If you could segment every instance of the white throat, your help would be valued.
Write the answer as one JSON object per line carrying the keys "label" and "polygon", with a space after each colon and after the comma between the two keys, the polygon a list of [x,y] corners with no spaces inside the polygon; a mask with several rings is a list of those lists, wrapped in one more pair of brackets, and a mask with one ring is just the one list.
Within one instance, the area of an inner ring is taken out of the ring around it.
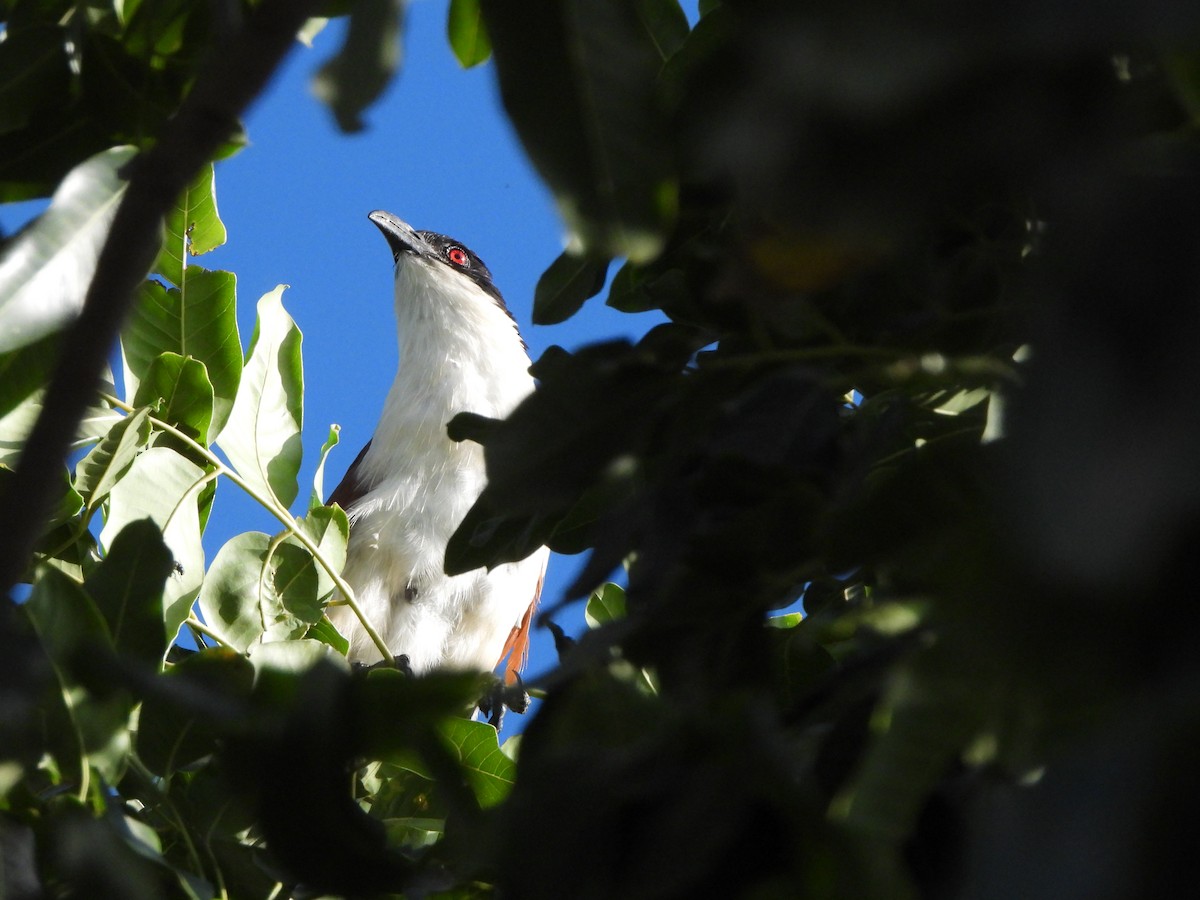
{"label": "white throat", "polygon": [[[369,454],[364,461],[367,477],[385,479],[409,468],[436,445],[443,454],[448,443],[446,424],[458,412],[471,412],[498,418],[506,416],[533,390],[534,382],[528,371],[530,362],[512,318],[494,299],[470,280],[436,264],[410,257],[398,263],[395,281],[395,305],[399,350],[398,371],[385,403],[372,448],[389,451]],[[409,454],[407,461],[395,457]],[[458,449],[479,448],[472,444]]]}

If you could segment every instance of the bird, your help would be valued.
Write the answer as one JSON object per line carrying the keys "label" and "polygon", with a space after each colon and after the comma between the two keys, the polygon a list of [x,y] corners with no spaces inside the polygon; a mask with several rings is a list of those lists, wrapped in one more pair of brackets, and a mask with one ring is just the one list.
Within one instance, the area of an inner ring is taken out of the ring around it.
{"label": "bird", "polygon": [[[485,262],[462,243],[438,232],[418,231],[390,213],[378,209],[368,215],[385,237],[394,259],[394,303],[399,349],[398,367],[375,430],[327,501],[344,509],[351,524],[343,578],[353,590],[358,605],[395,657],[416,676],[435,670],[494,672],[503,661],[505,682],[517,681],[528,652],[531,624],[543,584],[549,552],[544,546],[524,559],[451,576],[443,570],[447,543],[487,483],[482,446],[470,441],[451,441],[446,424],[460,411],[502,419],[535,390],[527,348]],[[385,659],[350,608],[336,597],[326,610],[329,620],[349,642],[348,659],[370,666]]]}

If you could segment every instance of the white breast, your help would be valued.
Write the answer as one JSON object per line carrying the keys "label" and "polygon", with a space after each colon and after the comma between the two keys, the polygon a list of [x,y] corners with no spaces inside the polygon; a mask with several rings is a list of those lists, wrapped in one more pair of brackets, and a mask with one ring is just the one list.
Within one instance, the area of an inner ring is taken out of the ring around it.
{"label": "white breast", "polygon": [[[525,560],[450,577],[443,572],[445,545],[486,484],[482,447],[472,442],[455,443],[448,438],[445,425],[455,414],[466,411],[503,418],[533,389],[529,360],[511,318],[485,293],[471,282],[416,258],[398,266],[396,286],[401,361],[370,447],[360,466],[360,480],[374,486],[347,510],[352,522],[345,577],[355,591],[359,605],[395,655],[406,654],[414,673],[437,667],[490,671],[498,661],[506,640],[533,600],[548,554],[544,548]],[[347,606],[330,606],[329,619],[350,641],[350,659],[367,662],[380,660],[380,654]]]}

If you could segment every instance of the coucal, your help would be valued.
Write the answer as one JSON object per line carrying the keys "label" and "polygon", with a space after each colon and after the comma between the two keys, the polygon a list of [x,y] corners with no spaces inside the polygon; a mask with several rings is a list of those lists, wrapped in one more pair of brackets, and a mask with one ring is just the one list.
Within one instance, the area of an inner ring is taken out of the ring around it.
{"label": "coucal", "polygon": [[[534,388],[527,349],[485,263],[463,244],[437,232],[417,231],[388,212],[374,211],[368,216],[385,236],[395,261],[394,299],[399,343],[399,366],[374,434],[328,499],[345,509],[351,524],[344,578],[354,590],[358,603],[394,656],[404,655],[415,675],[435,668],[492,671],[505,659],[508,681],[515,677],[527,654],[531,619],[539,596],[549,554],[544,546],[523,560],[449,577],[443,569],[447,542],[487,483],[482,446],[469,441],[454,442],[447,435],[447,423],[456,413],[471,412],[495,418],[506,417]],[[349,607],[335,603],[326,610],[331,622],[350,640],[349,659],[366,663],[379,662],[380,654]]]}

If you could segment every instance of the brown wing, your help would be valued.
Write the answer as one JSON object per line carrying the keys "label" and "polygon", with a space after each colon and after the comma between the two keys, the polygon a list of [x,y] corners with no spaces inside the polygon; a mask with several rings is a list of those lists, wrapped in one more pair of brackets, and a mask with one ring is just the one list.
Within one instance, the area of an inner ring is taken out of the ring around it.
{"label": "brown wing", "polygon": [[545,566],[538,579],[532,600],[519,624],[514,626],[505,644],[497,664],[507,661],[505,667],[505,682],[510,685],[516,681],[527,660],[531,636],[532,620],[542,592],[545,574]]}
{"label": "brown wing", "polygon": [[339,484],[325,501],[326,505],[338,504],[343,510],[349,512],[351,506],[357,502],[371,487],[361,476],[360,467],[372,442],[368,441],[359,453]]}

